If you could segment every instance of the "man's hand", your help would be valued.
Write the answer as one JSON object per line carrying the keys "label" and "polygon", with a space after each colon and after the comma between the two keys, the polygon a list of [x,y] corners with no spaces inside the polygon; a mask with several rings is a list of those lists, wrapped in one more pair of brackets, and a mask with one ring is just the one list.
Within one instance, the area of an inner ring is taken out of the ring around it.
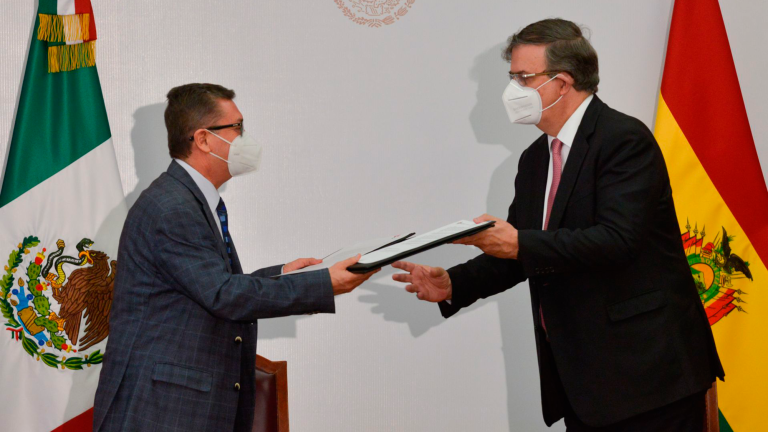
{"label": "man's hand", "polygon": [[359,254],[338,263],[329,268],[333,289],[334,295],[338,295],[348,293],[367,280],[374,274],[380,271],[382,269],[378,269],[364,274],[357,274],[349,272],[347,268],[358,262],[362,255]]}
{"label": "man's hand", "polygon": [[310,258],[301,258],[288,263],[283,266],[283,273],[286,273],[304,268],[308,266],[314,265],[322,263],[322,259]]}
{"label": "man's hand", "polygon": [[415,293],[419,299],[431,302],[438,302],[452,299],[452,286],[449,274],[443,268],[426,266],[403,261],[399,261],[392,264],[392,267],[403,270],[409,273],[399,273],[392,276],[393,280],[401,282],[409,283],[405,288],[408,292]]}
{"label": "man's hand", "polygon": [[494,226],[477,234],[460,239],[453,242],[455,244],[471,245],[480,248],[484,253],[498,258],[517,259],[519,249],[518,236],[518,230],[507,222],[498,218],[485,214],[474,219],[474,223],[480,223],[486,221],[492,220],[496,222]]}

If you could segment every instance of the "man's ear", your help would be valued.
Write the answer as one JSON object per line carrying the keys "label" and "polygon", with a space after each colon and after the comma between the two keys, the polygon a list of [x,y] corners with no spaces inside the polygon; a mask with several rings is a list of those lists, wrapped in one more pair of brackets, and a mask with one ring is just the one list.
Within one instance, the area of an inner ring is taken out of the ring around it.
{"label": "man's ear", "polygon": [[193,140],[194,146],[204,153],[209,153],[211,150],[207,141],[207,132],[203,129],[197,129],[193,135]]}
{"label": "man's ear", "polygon": [[558,74],[558,78],[562,84],[560,91],[560,95],[564,95],[571,90],[575,82],[574,78],[567,72],[559,72]]}

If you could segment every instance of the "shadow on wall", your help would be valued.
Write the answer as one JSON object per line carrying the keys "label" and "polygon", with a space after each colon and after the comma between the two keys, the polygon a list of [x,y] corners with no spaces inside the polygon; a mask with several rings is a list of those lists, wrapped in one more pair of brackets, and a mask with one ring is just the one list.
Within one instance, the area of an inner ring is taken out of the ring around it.
{"label": "shadow on wall", "polygon": [[134,112],[134,125],[131,131],[131,139],[134,155],[134,165],[138,181],[135,187],[125,198],[129,209],[135,203],[139,196],[161,173],[166,171],[171,161],[168,151],[167,140],[167,133],[164,121],[164,113],[167,103],[159,103],[141,107]]}
{"label": "shadow on wall", "polygon": [[[400,271],[387,266],[383,271],[370,281],[361,286],[360,290],[371,292],[373,294],[361,295],[358,299],[363,303],[373,305],[371,312],[381,316],[385,321],[403,324],[407,324],[412,337],[419,337],[435,326],[442,324],[445,320],[441,315],[437,305],[431,303],[418,300],[415,295],[405,291],[404,284],[392,280],[391,275]],[[450,267],[450,265],[464,262],[479,254],[479,249],[458,245],[446,245],[415,256],[407,260],[417,263],[432,266]],[[459,313],[464,313],[475,309],[481,305],[477,303]]]}
{"label": "shadow on wall", "polygon": [[[492,47],[476,57],[470,72],[470,78],[477,83],[477,102],[470,112],[469,120],[478,144],[504,146],[510,153],[493,172],[487,196],[487,213],[506,219],[509,207],[514,197],[514,182],[520,155],[541,133],[536,127],[511,124],[502,103],[501,96],[509,82],[507,65],[500,56],[506,46],[505,42]],[[524,283],[507,292],[501,293],[487,300],[481,300],[458,314],[467,313],[490,301],[498,304],[501,329],[502,345],[506,374],[507,401],[510,430],[517,430],[523,417],[531,420],[533,410],[540,410],[539,393],[523,393],[521,382],[537,381],[532,387],[538,390],[538,379],[521,376],[521,365],[527,361],[526,371],[535,366],[535,358],[531,359],[531,351],[534,347],[533,338],[533,325],[528,286]],[[373,305],[372,312],[381,315],[384,321],[407,324],[413,337],[418,337],[444,322],[436,305],[419,301],[414,296],[403,289],[404,285],[391,280],[391,274],[395,272],[390,269],[361,288],[374,294],[361,296],[359,301]],[[447,267],[466,261],[479,253],[477,249],[460,246],[445,246],[414,257],[414,261],[426,265]],[[525,349],[521,350],[521,344],[525,344]],[[478,215],[465,215],[469,218]]]}

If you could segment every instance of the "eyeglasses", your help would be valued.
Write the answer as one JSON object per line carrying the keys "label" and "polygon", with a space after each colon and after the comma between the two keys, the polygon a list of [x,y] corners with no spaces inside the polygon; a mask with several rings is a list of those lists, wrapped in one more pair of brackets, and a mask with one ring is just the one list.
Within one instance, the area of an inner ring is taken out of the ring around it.
{"label": "eyeglasses", "polygon": [[[229,128],[239,128],[239,135],[242,135],[244,131],[244,127],[243,122],[237,122],[239,123],[235,123],[227,125],[212,126],[207,128],[203,128],[209,131],[216,131]],[[192,137],[189,137],[189,141],[194,141],[194,136],[190,136]]]}
{"label": "eyeglasses", "polygon": [[510,80],[514,80],[522,86],[526,86],[527,79],[530,78],[543,75],[547,75],[549,76],[555,74],[563,72],[561,71],[546,71],[539,73],[527,73],[529,74],[521,73],[515,73],[509,72],[509,76]]}

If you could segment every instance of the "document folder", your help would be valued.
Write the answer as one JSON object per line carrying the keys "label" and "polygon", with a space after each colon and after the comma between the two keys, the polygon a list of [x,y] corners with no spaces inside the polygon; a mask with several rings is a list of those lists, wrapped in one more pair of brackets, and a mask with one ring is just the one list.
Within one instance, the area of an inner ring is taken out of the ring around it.
{"label": "document folder", "polygon": [[362,256],[359,262],[347,268],[352,273],[366,273],[411,256],[480,232],[493,226],[496,221],[488,221],[477,224],[471,221],[460,221],[429,232],[373,251]]}

